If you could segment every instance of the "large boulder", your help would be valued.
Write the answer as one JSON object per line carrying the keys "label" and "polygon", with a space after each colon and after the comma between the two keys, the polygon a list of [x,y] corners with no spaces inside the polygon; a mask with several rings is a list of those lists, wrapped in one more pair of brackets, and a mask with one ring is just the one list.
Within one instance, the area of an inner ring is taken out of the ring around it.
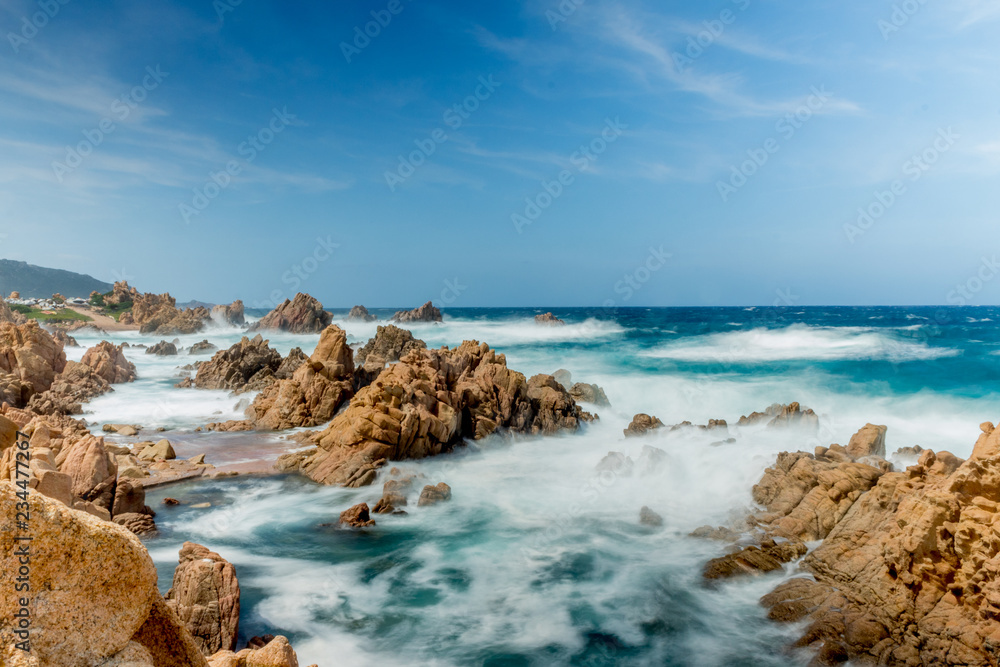
{"label": "large boulder", "polygon": [[535,315],[534,320],[536,324],[551,326],[563,326],[567,323],[562,319],[558,318],[550,312],[545,312],[547,313]]}
{"label": "large boulder", "polygon": [[[193,640],[162,601],[157,588],[157,571],[140,540],[124,528],[71,509],[60,502],[35,493],[31,498],[30,543],[26,543],[30,559],[30,591],[14,594],[16,577],[23,562],[15,547],[5,548],[0,556],[0,587],[13,593],[0,596],[0,664],[13,666],[58,665],[62,667],[91,667],[95,665],[120,665],[168,667],[208,667],[204,657],[193,648]],[[15,617],[25,600],[31,620],[31,658],[18,650]],[[14,517],[19,499],[12,483],[0,481],[0,511],[4,517]]]}
{"label": "large boulder", "polygon": [[175,570],[172,587],[166,595],[167,604],[193,636],[195,643],[204,655],[210,655],[223,650],[231,651],[235,648],[238,636],[240,605],[240,590],[234,566],[218,554],[201,545],[186,541],[179,552],[179,564]]}
{"label": "large boulder", "polygon": [[860,429],[850,440],[846,449],[849,456],[855,459],[871,456],[875,456],[884,458],[886,454],[885,443],[885,438],[887,430],[886,426],[873,425],[869,423]]}
{"label": "large boulder", "polygon": [[338,408],[352,396],[354,366],[351,349],[347,343],[346,333],[334,324],[325,329],[312,356],[295,370],[291,378],[277,381],[266,388],[258,395],[246,413],[258,429],[274,430],[321,425],[332,419]]}
{"label": "large boulder", "polygon": [[569,388],[569,393],[576,401],[590,403],[599,406],[610,406],[610,402],[603,388],[595,384],[581,383],[576,383]]}
{"label": "large boulder", "polygon": [[74,497],[84,502],[91,502],[111,514],[115,498],[118,467],[114,456],[105,449],[103,437],[88,435],[63,448],[55,458],[55,462],[61,472],[70,476],[72,483],[71,491]]}
{"label": "large boulder", "polygon": [[6,402],[15,407],[24,407],[33,395],[49,390],[57,375],[63,371],[66,365],[66,358],[63,346],[39,326],[36,320],[19,325],[4,323],[0,324],[0,403]]}
{"label": "large boulder", "polygon": [[659,418],[643,413],[635,414],[629,425],[624,431],[625,437],[635,437],[644,435],[651,431],[664,427],[663,423]]}
{"label": "large boulder", "polygon": [[298,293],[293,300],[286,300],[260,320],[250,327],[250,331],[277,330],[301,334],[322,332],[332,321],[332,315],[324,310],[322,304],[314,298],[306,294]]}
{"label": "large boulder", "polygon": [[200,364],[194,382],[194,386],[205,389],[226,389],[237,393],[262,389],[274,382],[276,372],[282,364],[282,357],[278,352],[268,346],[268,341],[258,334],[252,340],[244,336],[240,342],[225,350],[219,351],[208,361]]}
{"label": "large boulder", "polygon": [[161,341],[158,343],[153,345],[146,349],[146,354],[161,356],[175,356],[178,352],[176,344],[166,341]]}
{"label": "large boulder", "polygon": [[397,363],[382,371],[372,384],[360,390],[347,407],[314,439],[320,447],[302,463],[302,472],[318,482],[362,487],[375,481],[376,469],[388,461],[433,456],[450,449],[465,438],[480,439],[499,431],[534,434],[551,434],[563,430],[574,430],[593,417],[577,406],[565,389],[550,376],[536,376],[529,380],[522,374],[507,368],[506,357],[475,341],[467,341],[455,349],[413,350]]}
{"label": "large boulder", "polygon": [[212,308],[211,313],[212,319],[218,322],[237,327],[242,327],[246,325],[244,304],[240,299],[228,305],[217,305]]}
{"label": "large boulder", "polygon": [[392,321],[401,323],[422,322],[442,322],[442,315],[439,309],[433,306],[432,302],[428,301],[424,305],[409,311],[398,311],[392,316]]}
{"label": "large boulder", "polygon": [[131,382],[136,379],[136,368],[125,356],[123,350],[123,345],[115,345],[107,341],[103,341],[95,347],[88,349],[82,358],[81,363],[93,369],[95,374],[112,384]]}

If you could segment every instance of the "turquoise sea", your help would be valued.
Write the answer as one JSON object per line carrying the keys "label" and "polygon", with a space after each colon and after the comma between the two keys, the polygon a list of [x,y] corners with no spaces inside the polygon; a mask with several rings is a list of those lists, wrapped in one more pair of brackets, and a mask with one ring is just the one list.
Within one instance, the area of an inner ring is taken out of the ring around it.
{"label": "turquoise sea", "polygon": [[[368,489],[323,488],[296,476],[246,477],[184,483],[151,491],[148,502],[156,509],[160,534],[146,541],[167,590],[181,544],[187,539],[209,546],[235,564],[243,593],[241,635],[286,634],[297,649],[301,665],[806,665],[810,653],[786,649],[802,628],[769,622],[757,600],[784,578],[796,575],[794,563],[783,573],[710,585],[700,578],[704,561],[724,553],[728,545],[688,536],[699,526],[737,526],[752,506],[750,489],[779,452],[846,442],[866,422],[888,425],[887,451],[914,445],[968,455],[984,421],[1000,418],[996,379],[1000,376],[1000,307],[545,309],[445,309],[445,323],[410,327],[431,346],[455,345],[466,339],[483,340],[507,355],[508,365],[529,375],[566,368],[575,380],[603,386],[612,406],[589,408],[601,417],[578,433],[544,438],[492,437],[431,460],[399,463],[400,468],[452,486],[452,501],[428,508],[409,507],[406,516],[377,516],[377,527],[358,532],[324,526],[350,505],[379,499],[382,480]],[[193,429],[210,421],[238,418],[246,400],[222,392],[173,389],[182,365],[208,357],[155,357],[129,349],[140,379],[86,406],[96,432],[105,421],[165,427],[181,457],[204,452],[216,465],[237,465],[296,447],[278,435],[198,433]],[[735,426],[741,415],[795,400],[820,414],[819,433]],[[727,419],[729,434],[690,429],[626,440],[621,431],[638,412],[654,414],[667,424]],[[636,463],[630,475],[597,470],[598,462],[610,451],[624,452]],[[206,338],[221,348],[239,340],[241,331],[221,327],[180,341],[185,346]],[[271,335],[271,344],[285,354],[295,345],[310,353],[319,336]],[[374,335],[376,324],[343,323],[346,310],[333,312],[357,345]],[[638,523],[643,504],[664,516],[664,527],[653,530]],[[567,322],[563,327],[537,327],[531,318],[548,309]],[[158,341],[129,332],[112,340],[150,344]],[[662,448],[667,456],[658,464],[643,447]],[[161,506],[163,496],[181,498],[185,506]],[[100,338],[80,335],[81,346]],[[912,461],[892,455],[897,467]]]}

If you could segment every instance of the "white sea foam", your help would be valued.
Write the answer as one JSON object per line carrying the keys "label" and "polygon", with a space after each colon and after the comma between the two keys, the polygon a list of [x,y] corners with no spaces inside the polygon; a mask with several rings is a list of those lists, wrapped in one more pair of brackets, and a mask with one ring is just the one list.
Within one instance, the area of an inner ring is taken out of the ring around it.
{"label": "white sea foam", "polygon": [[759,328],[751,331],[720,333],[688,338],[668,343],[646,353],[650,357],[680,361],[726,364],[757,363],[803,360],[829,361],[844,360],[885,360],[895,362],[936,359],[960,354],[960,350],[931,347],[924,343],[900,339],[880,330],[853,327],[833,328],[796,324],[785,328],[772,330]]}

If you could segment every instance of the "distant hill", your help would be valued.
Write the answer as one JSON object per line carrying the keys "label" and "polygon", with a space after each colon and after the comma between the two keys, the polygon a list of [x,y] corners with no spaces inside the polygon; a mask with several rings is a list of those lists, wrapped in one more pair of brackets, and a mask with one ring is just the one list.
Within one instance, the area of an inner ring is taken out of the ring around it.
{"label": "distant hill", "polygon": [[40,267],[17,261],[0,259],[0,296],[5,298],[13,291],[18,291],[23,298],[41,298],[48,297],[57,292],[69,298],[76,297],[87,298],[93,290],[103,293],[111,291],[114,285],[96,279],[90,276],[63,270]]}

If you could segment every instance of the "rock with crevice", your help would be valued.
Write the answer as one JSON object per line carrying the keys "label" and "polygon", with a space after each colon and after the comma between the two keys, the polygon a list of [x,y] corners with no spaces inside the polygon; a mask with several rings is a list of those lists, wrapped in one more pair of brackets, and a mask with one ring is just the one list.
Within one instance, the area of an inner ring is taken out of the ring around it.
{"label": "rock with crevice", "polygon": [[376,522],[370,518],[370,509],[367,503],[361,503],[350,508],[341,513],[339,517],[338,525],[347,526],[353,528],[361,528],[375,526]]}
{"label": "rock with crevice", "polygon": [[176,344],[166,341],[160,341],[160,342],[146,349],[146,354],[160,356],[173,356],[177,355],[178,351]]}
{"label": "rock with crevice", "polygon": [[240,605],[240,590],[234,566],[223,557],[204,546],[191,542],[185,542],[179,553],[179,563],[174,572],[173,584],[165,597],[167,603],[194,638],[195,643],[204,655],[212,655],[220,651],[235,649],[238,636]]}
{"label": "rock with crevice", "polygon": [[136,378],[136,366],[125,357],[123,345],[115,345],[107,341],[103,341],[96,346],[87,350],[80,363],[89,367],[100,377],[111,384],[133,382]]}
{"label": "rock with crevice", "polygon": [[219,351],[208,361],[199,364],[196,376],[193,381],[195,387],[205,389],[223,389],[238,393],[262,389],[272,384],[275,380],[275,374],[282,364],[282,357],[277,351],[269,347],[268,342],[259,334],[252,339],[245,337],[228,349]]}

